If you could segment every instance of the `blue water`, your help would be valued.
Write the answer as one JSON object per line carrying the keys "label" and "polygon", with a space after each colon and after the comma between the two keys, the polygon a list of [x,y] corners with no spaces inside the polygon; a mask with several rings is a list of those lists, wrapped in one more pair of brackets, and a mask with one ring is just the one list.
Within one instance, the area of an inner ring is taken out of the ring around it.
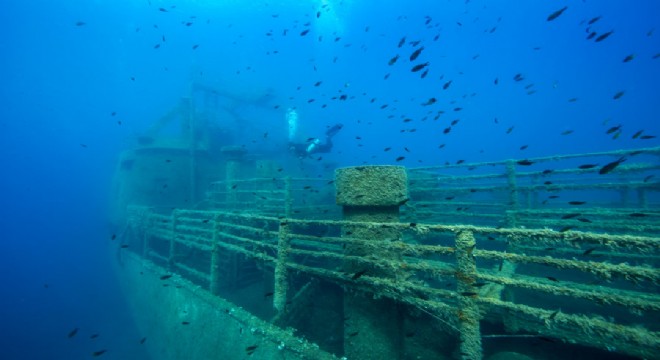
{"label": "blue water", "polygon": [[[135,327],[113,272],[108,211],[116,158],[125,145],[188,94],[192,81],[212,86],[246,100],[236,107],[240,123],[227,125],[237,132],[236,142],[253,151],[287,152],[285,109],[295,108],[300,117],[300,137],[322,137],[325,128],[339,122],[345,126],[335,139],[333,152],[322,159],[337,165],[375,164],[436,165],[463,159],[467,162],[658,146],[658,138],[632,139],[634,133],[660,137],[660,3],[652,0],[625,1],[223,1],[5,1],[0,12],[0,97],[0,143],[2,207],[0,211],[2,295],[0,301],[2,359],[86,359],[94,351],[108,349],[102,358],[141,359],[147,356],[139,341],[143,336]],[[589,31],[614,32],[602,41],[586,40]],[[410,68],[427,61],[429,72],[424,79]],[[414,63],[407,57],[421,45],[425,48]],[[545,18],[566,5],[567,10],[551,22]],[[605,131],[620,124],[620,134],[616,139]],[[454,120],[459,120],[446,135],[442,132]],[[391,67],[387,62],[397,54],[401,57]],[[80,330],[71,339],[66,336],[74,327]],[[597,16],[603,16],[591,26],[586,23]],[[432,97],[435,104],[422,106]],[[347,100],[331,99],[346,94]],[[515,82],[516,73],[525,79]]]}

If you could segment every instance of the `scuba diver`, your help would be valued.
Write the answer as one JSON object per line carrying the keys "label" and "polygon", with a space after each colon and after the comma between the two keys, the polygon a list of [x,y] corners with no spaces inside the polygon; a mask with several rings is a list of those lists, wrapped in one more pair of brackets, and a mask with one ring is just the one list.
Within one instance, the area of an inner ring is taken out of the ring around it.
{"label": "scuba diver", "polygon": [[286,117],[289,125],[289,149],[300,158],[305,158],[317,153],[327,153],[331,151],[333,146],[332,139],[342,128],[343,124],[339,123],[332,126],[325,133],[325,138],[323,142],[318,138],[309,138],[304,142],[294,142],[297,126],[298,117],[296,111],[288,108]]}

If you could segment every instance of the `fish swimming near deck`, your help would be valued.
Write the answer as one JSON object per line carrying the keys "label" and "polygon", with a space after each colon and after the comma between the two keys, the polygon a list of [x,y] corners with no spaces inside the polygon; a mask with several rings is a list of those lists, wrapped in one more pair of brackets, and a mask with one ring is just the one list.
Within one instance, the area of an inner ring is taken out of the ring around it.
{"label": "fish swimming near deck", "polygon": [[587,256],[591,254],[591,253],[597,249],[599,248],[597,247],[593,247],[586,249],[582,254],[582,256]]}
{"label": "fish swimming near deck", "polygon": [[626,157],[622,157],[617,160],[607,164],[600,169],[599,172],[600,175],[606,174],[612,171],[617,167],[623,162],[626,161]]}
{"label": "fish swimming near deck", "polygon": [[595,42],[600,42],[604,40],[610,36],[614,31],[613,30],[602,34],[595,39]]}
{"label": "fish swimming near deck", "polygon": [[566,6],[552,13],[547,17],[547,21],[552,21],[559,17],[566,9],[567,11],[568,6]]}
{"label": "fish swimming near deck", "polygon": [[586,164],[578,166],[579,169],[590,169],[598,166],[598,164]]}
{"label": "fish swimming near deck", "polygon": [[427,62],[425,63],[419,64],[414,66],[411,68],[411,72],[417,72],[423,69],[429,65],[431,63]]}
{"label": "fish swimming near deck", "polygon": [[366,270],[361,270],[357,272],[351,276],[351,280],[355,280],[359,278],[365,274],[366,274],[367,270],[365,269]]}
{"label": "fish swimming near deck", "polygon": [[421,53],[424,49],[424,47],[422,46],[414,51],[410,56],[410,61],[414,61]]}

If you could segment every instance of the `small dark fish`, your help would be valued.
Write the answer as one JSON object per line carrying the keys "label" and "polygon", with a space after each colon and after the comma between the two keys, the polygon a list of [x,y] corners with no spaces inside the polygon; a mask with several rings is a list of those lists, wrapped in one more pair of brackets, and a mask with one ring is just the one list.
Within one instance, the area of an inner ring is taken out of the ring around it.
{"label": "small dark fish", "polygon": [[643,180],[644,183],[648,182],[650,180],[656,176],[654,175],[650,175],[646,176]]}
{"label": "small dark fish", "polygon": [[644,140],[656,138],[656,136],[650,135],[643,135],[639,138],[642,140]]}
{"label": "small dark fish", "polygon": [[99,337],[99,334],[92,334],[90,337],[90,339],[95,339]]}
{"label": "small dark fish", "polygon": [[443,90],[446,90],[451,85],[452,81],[453,80],[450,80],[446,82],[443,86]]}
{"label": "small dark fish", "polygon": [[482,287],[488,284],[485,282],[476,282],[471,285],[473,287]]}
{"label": "small dark fish", "polygon": [[348,337],[354,337],[358,335],[360,333],[357,331],[355,332],[350,333],[349,332]]}
{"label": "small dark fish", "polygon": [[94,357],[97,357],[102,355],[108,351],[104,349],[102,350],[96,351],[92,353],[93,358]]}
{"label": "small dark fish", "polygon": [[595,42],[599,42],[604,40],[610,36],[613,32],[613,30],[602,34],[595,39]]}
{"label": "small dark fish", "polygon": [[582,214],[578,213],[571,213],[564,215],[560,218],[563,219],[569,219],[580,216]]}
{"label": "small dark fish", "polygon": [[124,244],[119,247],[123,249],[130,247],[128,246],[130,245],[125,244]]}
{"label": "small dark fish", "polygon": [[607,134],[611,134],[621,129],[622,125],[619,125],[612,127],[607,130],[606,133]]}
{"label": "small dark fish", "polygon": [[191,323],[187,321],[184,321],[180,323],[183,325],[188,325]]}
{"label": "small dark fish", "polygon": [[584,201],[569,201],[568,204],[573,205],[583,205],[587,203]]}
{"label": "small dark fish", "polygon": [[547,279],[554,282],[558,282],[559,280],[557,278],[550,276],[546,276]]}
{"label": "small dark fish", "polygon": [[172,277],[172,275],[171,275],[167,274],[169,275],[164,275],[160,277],[160,280],[166,280]]}
{"label": "small dark fish", "polygon": [[625,91],[621,91],[617,92],[615,95],[614,94],[612,98],[615,100],[620,99],[625,93]]}
{"label": "small dark fish", "polygon": [[251,345],[253,346],[249,346],[245,348],[245,352],[246,350],[247,352],[256,350],[258,347],[258,345]]}
{"label": "small dark fish", "polygon": [[559,312],[559,310],[557,310],[555,311],[549,315],[547,319],[550,320],[554,319],[557,315]]}
{"label": "small dark fish", "polygon": [[199,46],[198,44],[194,44],[192,47],[193,50],[197,49]]}
{"label": "small dark fish", "polygon": [[520,147],[520,150],[524,150],[528,148],[528,145],[524,145]]}
{"label": "small dark fish", "polygon": [[300,36],[304,36],[308,34],[310,30],[308,29],[303,30],[300,34]]}
{"label": "small dark fish", "polygon": [[364,275],[367,271],[366,268],[365,270],[361,270],[352,275],[351,280],[355,280],[359,278]]}
{"label": "small dark fish", "polygon": [[524,80],[523,74],[519,73],[517,74],[512,78],[517,82],[521,82],[520,81]]}
{"label": "small dark fish", "polygon": [[264,298],[266,298],[270,297],[274,295],[274,292],[268,292],[264,294]]}
{"label": "small dark fish", "polygon": [[566,232],[574,228],[574,226],[566,226],[562,228],[558,231],[561,232]]}
{"label": "small dark fish", "polygon": [[623,162],[626,161],[626,157],[622,157],[617,160],[613,162],[609,163],[604,166],[599,170],[599,174],[606,174],[612,171],[617,167]]}
{"label": "small dark fish", "polygon": [[414,61],[421,53],[424,49],[424,47],[422,46],[414,51],[410,56],[410,61]]}
{"label": "small dark fish", "polygon": [[111,240],[115,240],[117,236],[115,235],[117,234],[112,234],[111,239]]}
{"label": "small dark fish", "polygon": [[516,162],[518,164],[524,166],[528,166],[533,164],[534,162],[527,160],[520,160]]}
{"label": "small dark fish", "polygon": [[582,253],[582,256],[587,256],[591,254],[591,253],[597,249],[597,247],[592,247],[590,248],[589,248]]}
{"label": "small dark fish", "polygon": [[159,8],[159,11],[164,12],[168,12],[168,10],[164,8]]}
{"label": "small dark fish", "polygon": [[429,65],[431,63],[427,62],[425,63],[419,64],[414,66],[411,68],[411,72],[417,72],[423,69]]}
{"label": "small dark fish", "polygon": [[140,341],[140,342],[138,343],[143,344],[146,342],[147,338],[145,337],[143,337]]}
{"label": "small dark fish", "polygon": [[602,16],[597,16],[593,18],[586,24],[590,25],[594,24],[596,22],[601,19]]}
{"label": "small dark fish", "polygon": [[405,158],[404,156],[400,156],[396,158],[395,161],[399,162],[400,161],[404,160]]}
{"label": "small dark fish", "polygon": [[598,34],[595,32],[596,31],[592,32],[588,35],[586,39],[589,40],[590,40],[596,36]]}
{"label": "small dark fish", "polygon": [[647,217],[648,215],[644,213],[638,213],[637,212],[629,214],[630,217]]}
{"label": "small dark fish", "polygon": [[559,198],[559,196],[557,195],[551,195],[549,196],[548,197],[548,198],[553,199]]}
{"label": "small dark fish", "polygon": [[401,38],[398,44],[398,48],[401,48],[405,43],[406,39],[405,35],[403,38]]}
{"label": "small dark fish", "polygon": [[433,97],[432,97],[425,102],[420,105],[424,106],[428,106],[433,104],[437,102],[437,99]]}
{"label": "small dark fish", "polygon": [[586,164],[578,166],[579,169],[590,169],[598,166],[598,164]]}
{"label": "small dark fish", "polygon": [[552,21],[554,20],[562,14],[567,8],[567,6],[563,7],[563,8],[556,11],[552,13],[547,17],[547,21]]}
{"label": "small dark fish", "polygon": [[623,59],[623,61],[624,63],[632,61],[635,57],[635,54],[631,54],[627,56]]}
{"label": "small dark fish", "polygon": [[509,134],[513,131],[514,127],[515,126],[513,126],[509,127],[506,131],[506,134]]}
{"label": "small dark fish", "polygon": [[553,172],[553,170],[549,169],[545,169],[547,170],[543,170],[542,174],[545,175],[549,174]]}
{"label": "small dark fish", "polygon": [[390,65],[390,66],[396,63],[397,59],[398,60],[400,56],[397,54],[388,61],[388,65]]}
{"label": "small dark fish", "polygon": [[576,219],[578,220],[578,221],[586,223],[592,223],[592,221],[586,218],[582,217]]}
{"label": "small dark fish", "polygon": [[641,130],[637,131],[634,135],[633,133],[632,139],[637,139],[643,132],[643,130]]}
{"label": "small dark fish", "polygon": [[73,337],[78,333],[79,329],[80,328],[75,328],[69,332],[67,336],[68,338],[72,338]]}
{"label": "small dark fish", "polygon": [[476,297],[478,294],[475,292],[467,291],[465,292],[461,292],[460,295],[468,297]]}
{"label": "small dark fish", "polygon": [[86,24],[86,23],[82,21],[79,21],[74,24],[77,26],[85,26]]}
{"label": "small dark fish", "polygon": [[567,130],[563,131],[560,135],[568,135],[574,132],[572,131],[574,130]]}

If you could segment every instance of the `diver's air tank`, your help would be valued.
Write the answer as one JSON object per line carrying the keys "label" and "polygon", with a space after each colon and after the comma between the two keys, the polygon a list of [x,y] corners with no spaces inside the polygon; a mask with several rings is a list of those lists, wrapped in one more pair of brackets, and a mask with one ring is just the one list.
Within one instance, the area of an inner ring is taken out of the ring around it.
{"label": "diver's air tank", "polygon": [[296,135],[298,126],[298,115],[295,109],[291,108],[289,108],[286,112],[286,118],[288,125],[288,138],[289,142],[294,142],[295,140]]}

